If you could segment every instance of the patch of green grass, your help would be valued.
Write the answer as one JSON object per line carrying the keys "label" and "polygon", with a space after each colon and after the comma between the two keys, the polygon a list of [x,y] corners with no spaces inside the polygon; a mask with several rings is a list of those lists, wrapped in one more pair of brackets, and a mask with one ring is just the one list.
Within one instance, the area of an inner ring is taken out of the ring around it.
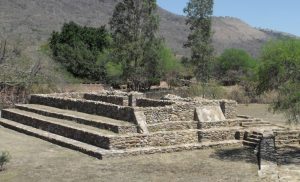
{"label": "patch of green grass", "polygon": [[0,171],[4,170],[5,165],[10,161],[11,156],[10,156],[9,152],[1,152],[0,157]]}
{"label": "patch of green grass", "polygon": [[50,47],[48,43],[44,43],[46,44],[42,44],[39,49],[38,51],[48,56],[52,55],[51,54],[51,50]]}

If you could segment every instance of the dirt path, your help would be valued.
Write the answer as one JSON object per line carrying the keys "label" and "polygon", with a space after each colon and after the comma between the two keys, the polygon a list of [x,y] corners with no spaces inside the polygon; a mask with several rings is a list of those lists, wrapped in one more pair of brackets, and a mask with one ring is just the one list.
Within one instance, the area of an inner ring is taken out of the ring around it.
{"label": "dirt path", "polygon": [[0,172],[0,181],[3,182],[83,182],[98,182],[107,181],[111,182],[118,181],[122,182],[127,181],[170,181],[174,182],[179,181],[199,182],[231,181],[247,181],[252,182],[259,181],[257,173],[257,165],[253,153],[242,148],[228,148],[216,150],[205,150],[167,154],[158,154],[118,159],[111,159],[102,161],[71,150],[66,149],[38,139],[4,128],[0,128],[0,151],[5,150],[10,152],[12,156],[12,160],[7,166],[7,170]]}

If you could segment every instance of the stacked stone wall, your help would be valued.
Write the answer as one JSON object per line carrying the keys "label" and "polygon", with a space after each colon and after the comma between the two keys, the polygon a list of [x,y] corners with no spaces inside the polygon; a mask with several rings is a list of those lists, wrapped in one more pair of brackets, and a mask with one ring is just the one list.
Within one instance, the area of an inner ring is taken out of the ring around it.
{"label": "stacked stone wall", "polygon": [[80,99],[66,98],[54,97],[47,95],[32,95],[30,101],[30,103],[34,104],[38,104],[55,107],[62,109],[67,109],[85,113],[98,115],[115,119],[120,120],[128,121],[129,122],[136,123],[134,113],[134,109],[130,107],[121,106],[103,102],[92,101],[88,100]]}
{"label": "stacked stone wall", "polygon": [[166,146],[177,145],[181,144],[196,143],[198,142],[198,138],[197,131],[195,130],[184,130],[186,131],[166,132],[161,132],[145,135],[127,136],[111,138],[110,143],[111,149],[127,149],[139,147],[145,147]]}
{"label": "stacked stone wall", "polygon": [[275,138],[276,147],[277,146],[289,144],[300,144],[300,130],[295,130],[291,131],[280,131],[274,132]]}
{"label": "stacked stone wall", "polygon": [[199,142],[214,141],[220,141],[231,140],[240,139],[236,137],[237,133],[238,133],[237,129],[222,129],[220,130],[199,130],[198,134],[199,138]]}
{"label": "stacked stone wall", "polygon": [[193,129],[197,129],[198,123],[199,122],[193,121],[188,122],[182,121],[184,122],[167,122],[161,123],[151,124],[147,126],[149,131],[151,132],[166,131],[182,130]]}
{"label": "stacked stone wall", "polygon": [[207,105],[212,106],[217,106],[220,104],[217,102],[212,102],[214,101],[210,102],[177,102],[174,104],[169,106],[161,107],[150,107],[144,108],[144,111],[146,118],[147,123],[150,124],[165,122],[180,121],[190,121],[194,120],[194,116],[195,108]]}
{"label": "stacked stone wall", "polygon": [[250,122],[254,120],[248,119],[228,119],[228,120],[213,122],[199,122],[198,124],[198,128],[201,129],[220,128],[218,127],[233,127],[242,126],[240,125],[244,122]]}
{"label": "stacked stone wall", "polygon": [[66,98],[81,99],[82,99],[85,93],[77,92],[72,92],[68,93],[60,93],[44,94],[43,96],[55,97]]}
{"label": "stacked stone wall", "polygon": [[270,173],[274,173],[277,167],[277,154],[275,146],[275,138],[273,133],[271,132],[269,133],[265,133],[264,132],[263,137],[258,146],[258,152],[257,157],[258,155],[259,170],[260,168],[259,174],[262,178],[265,175],[270,175]]}
{"label": "stacked stone wall", "polygon": [[136,99],[136,106],[139,107],[162,107],[171,105],[175,104],[175,102],[163,100],[159,100],[149,99],[142,98],[140,99]]}
{"label": "stacked stone wall", "polygon": [[[84,94],[83,98],[87,100],[89,100],[105,102],[117,105],[126,106],[124,103],[124,100],[128,100],[128,97],[124,96],[107,95],[91,94]],[[127,105],[128,107],[128,103],[127,101]]]}
{"label": "stacked stone wall", "polygon": [[220,106],[223,112],[226,119],[232,119],[237,117],[237,103],[236,101],[228,100],[220,100],[222,101],[218,101],[220,102]]}

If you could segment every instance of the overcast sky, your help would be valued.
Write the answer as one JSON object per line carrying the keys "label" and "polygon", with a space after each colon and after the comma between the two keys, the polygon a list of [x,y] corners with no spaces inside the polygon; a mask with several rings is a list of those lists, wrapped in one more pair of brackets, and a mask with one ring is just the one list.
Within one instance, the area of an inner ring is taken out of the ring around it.
{"label": "overcast sky", "polygon": [[[215,0],[214,15],[217,16],[227,16],[236,17],[255,27],[266,28],[289,33],[294,34],[300,36],[300,0]],[[183,9],[188,1],[189,0],[157,0],[158,4],[163,8],[177,14],[183,15]]]}

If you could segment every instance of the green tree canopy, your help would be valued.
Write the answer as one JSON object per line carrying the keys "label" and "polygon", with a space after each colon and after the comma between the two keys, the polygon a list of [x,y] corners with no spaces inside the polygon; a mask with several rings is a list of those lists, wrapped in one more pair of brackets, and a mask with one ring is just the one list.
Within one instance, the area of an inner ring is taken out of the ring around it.
{"label": "green tree canopy", "polygon": [[159,25],[159,19],[155,9],[157,9],[156,0],[123,0],[116,5],[113,15],[110,21],[114,43],[113,44],[112,54],[115,61],[122,64],[123,76],[124,81],[128,81],[132,82],[134,89],[139,90],[141,86],[147,82],[151,85],[150,80],[154,80],[160,76],[158,72],[159,52],[161,41],[157,36]]}
{"label": "green tree canopy", "polygon": [[190,26],[190,33],[188,37],[188,40],[185,46],[191,48],[191,61],[196,68],[195,70],[195,74],[198,80],[204,83],[208,83],[211,73],[211,63],[213,60],[213,48],[211,38],[211,23],[213,11],[213,4],[214,4],[213,0],[190,0],[187,5],[187,6],[184,10],[187,16],[186,24]]}
{"label": "green tree canopy", "polygon": [[281,111],[286,113],[290,121],[299,122],[300,120],[300,54],[300,40],[296,39],[287,39],[283,40],[271,41],[264,46],[261,57],[262,64],[260,68],[258,73],[259,81],[257,89],[258,93],[262,93],[266,91],[273,90],[278,90],[278,97],[274,102],[273,107],[274,111]]}
{"label": "green tree canopy", "polygon": [[255,69],[257,65],[257,61],[249,55],[246,51],[238,49],[226,49],[217,60],[216,62],[215,69],[215,77],[226,85],[234,85],[240,82],[244,79],[253,75],[255,71],[254,69]]}
{"label": "green tree canopy", "polygon": [[64,24],[62,28],[61,32],[53,32],[50,41],[50,47],[52,51],[54,59],[61,63],[65,66],[67,70],[76,76],[82,78],[87,78],[93,80],[101,80],[105,79],[106,74],[104,65],[105,63],[98,59],[99,55],[103,53],[105,49],[109,48],[111,42],[111,38],[109,33],[104,27],[96,28],[83,26],[83,27],[73,22],[69,22]]}

